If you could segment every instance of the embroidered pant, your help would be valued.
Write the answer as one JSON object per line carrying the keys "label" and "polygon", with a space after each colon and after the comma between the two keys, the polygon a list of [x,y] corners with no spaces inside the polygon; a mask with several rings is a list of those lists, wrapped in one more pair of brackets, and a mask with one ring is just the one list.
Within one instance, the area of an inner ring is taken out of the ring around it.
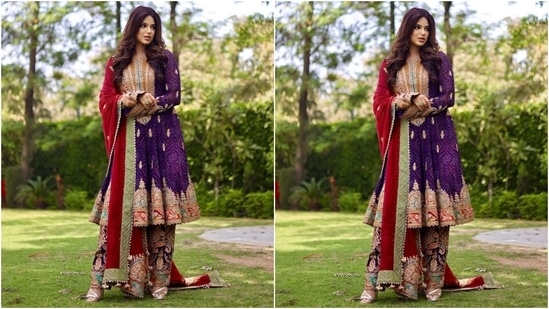
{"label": "embroidered pant", "polygon": [[[409,258],[402,264],[403,272],[403,278],[401,284],[394,289],[396,293],[407,298],[417,299],[419,290],[422,284],[425,283],[425,291],[429,292],[435,289],[443,287],[449,239],[449,227],[424,227],[419,230],[418,245],[421,253],[419,258]],[[381,237],[381,228],[375,227],[373,232],[372,249],[366,264],[365,279],[365,289],[371,291],[377,289],[377,278],[379,270],[380,261]]]}
{"label": "embroidered pant", "polygon": [[[138,228],[143,230],[143,246],[147,252],[131,256],[129,267],[128,281],[120,286],[121,290],[125,293],[137,297],[144,297],[145,290],[150,285],[154,291],[162,287],[168,287],[170,280],[170,273],[174,249],[175,233],[175,225],[154,225],[156,226],[142,227]],[[100,226],[100,230],[98,240],[98,247],[93,260],[91,275],[91,288],[100,289],[103,285],[103,276],[105,269],[106,258],[108,253],[107,244],[107,226]]]}

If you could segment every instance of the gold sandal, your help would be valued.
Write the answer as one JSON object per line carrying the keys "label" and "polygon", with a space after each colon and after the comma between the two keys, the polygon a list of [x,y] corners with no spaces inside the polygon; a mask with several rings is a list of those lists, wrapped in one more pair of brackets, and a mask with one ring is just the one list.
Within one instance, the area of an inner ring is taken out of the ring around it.
{"label": "gold sandal", "polygon": [[437,301],[440,299],[442,292],[441,288],[440,288],[433,290],[427,293],[426,292],[426,297],[428,301]]}
{"label": "gold sandal", "polygon": [[102,298],[103,294],[103,289],[98,289],[90,288],[87,293],[86,298],[88,302],[97,302]]}
{"label": "gold sandal", "polygon": [[164,299],[167,294],[168,290],[168,288],[166,287],[163,287],[159,288],[153,292],[152,293],[153,298],[157,300],[161,300]]}
{"label": "gold sandal", "polygon": [[373,291],[364,289],[360,297],[360,302],[366,304],[373,303],[377,297],[377,291]]}

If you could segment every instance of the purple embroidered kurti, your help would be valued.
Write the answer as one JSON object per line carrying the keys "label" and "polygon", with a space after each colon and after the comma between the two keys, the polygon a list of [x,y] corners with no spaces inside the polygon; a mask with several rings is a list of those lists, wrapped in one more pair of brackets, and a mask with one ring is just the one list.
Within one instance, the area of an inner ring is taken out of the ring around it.
{"label": "purple embroidered kurti", "polygon": [[[193,185],[190,178],[182,133],[178,117],[173,107],[180,103],[180,78],[176,62],[172,53],[166,50],[165,54],[168,58],[165,73],[165,81],[155,80],[154,72],[147,62],[146,58],[134,58],[132,62],[123,72],[123,82],[121,89],[135,97],[140,93],[149,92],[155,96],[161,109],[154,114],[135,118],[127,115],[130,110],[121,106],[120,95],[113,86],[104,85],[100,102],[103,118],[104,126],[116,126],[116,130],[104,130],[107,144],[118,137],[120,126],[125,126],[125,184],[133,183],[132,189],[124,188],[124,201],[130,200],[133,226],[144,226],[162,224],[172,225],[196,220],[200,216]],[[114,154],[110,153],[109,171],[97,198],[90,220],[97,224],[108,225],[109,215],[109,197],[111,193],[111,166]],[[107,117],[103,109],[113,108],[117,108],[117,117]],[[108,65],[111,69],[106,71],[106,75],[112,74],[112,59]],[[104,122],[117,118],[116,123],[108,124]],[[124,116],[126,121],[122,121]]]}
{"label": "purple embroidered kurti", "polygon": [[[374,109],[378,124],[387,123],[386,133],[378,132],[385,170],[387,155],[388,143],[399,143],[399,155],[388,160],[400,160],[400,171],[407,170],[398,181],[407,181],[407,191],[399,189],[397,207],[405,207],[405,227],[410,228],[418,228],[432,226],[451,226],[465,223],[473,220],[473,212],[467,187],[464,181],[454,126],[449,110],[454,104],[454,84],[453,73],[448,59],[444,53],[439,52],[442,61],[439,71],[439,85],[433,85],[429,80],[427,72],[418,60],[409,61],[398,71],[395,90],[381,89],[386,82],[386,61],[384,61],[380,72],[380,79],[374,100]],[[403,110],[396,110],[394,100],[399,95],[409,98],[415,94],[424,94],[430,99],[432,107],[427,115],[405,119]],[[364,218],[364,222],[373,226],[381,226],[384,195],[386,183],[383,171]],[[400,138],[392,139],[394,130],[399,130]],[[397,217],[397,224],[401,221]]]}

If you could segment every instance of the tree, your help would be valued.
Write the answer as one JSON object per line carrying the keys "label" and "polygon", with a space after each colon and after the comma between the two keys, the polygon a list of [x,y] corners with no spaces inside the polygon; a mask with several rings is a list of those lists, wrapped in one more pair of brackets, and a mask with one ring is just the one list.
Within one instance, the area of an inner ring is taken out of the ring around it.
{"label": "tree", "polygon": [[298,115],[299,129],[296,153],[295,167],[296,175],[296,181],[301,183],[304,179],[304,165],[306,161],[307,134],[309,122],[308,111],[307,113],[308,101],[308,93],[310,74],[310,66],[312,47],[312,34],[313,16],[314,2],[310,1],[305,8],[305,20],[301,26],[303,39],[302,55],[303,63],[302,61],[301,82],[299,93],[298,109],[299,111]]}
{"label": "tree", "polygon": [[446,53],[450,62],[450,65],[453,66],[454,46],[454,41],[450,39],[452,39],[452,28],[450,22],[450,9],[452,5],[452,1],[443,1],[444,11],[444,23],[443,28],[446,34],[446,40],[447,44],[446,49]]}
{"label": "tree", "polygon": [[176,63],[179,64],[179,54],[180,56],[179,47],[179,38],[177,29],[176,14],[177,16],[176,7],[178,3],[177,1],[170,1],[170,19],[169,24],[172,36],[172,52],[176,60]]}
{"label": "tree", "polygon": [[201,160],[194,160],[191,155],[190,164],[202,172],[195,178],[206,187],[214,190],[216,200],[223,188],[242,188],[244,192],[271,189],[264,181],[269,178],[264,171],[272,172],[272,136],[264,132],[272,132],[273,70],[273,17],[258,14],[231,17],[232,31],[216,36],[216,30],[225,24],[210,24],[194,21],[193,15],[200,11],[194,8],[176,7],[184,10],[183,17],[177,21],[178,37],[180,48],[180,66],[182,74],[182,122],[183,130],[188,145],[199,145]]}
{"label": "tree", "polygon": [[[25,125],[25,132],[22,146],[20,163],[24,182],[30,178],[30,166],[33,154],[33,137],[38,114],[36,109],[42,102],[46,92],[58,90],[54,82],[57,77],[61,76],[58,70],[67,64],[76,61],[81,53],[91,48],[89,30],[96,26],[94,19],[75,19],[81,8],[86,7],[90,8],[90,15],[95,13],[87,3],[37,2],[4,2],[1,7],[6,13],[2,20],[2,44],[5,51],[3,55],[3,69],[10,65],[15,66],[20,62],[25,69],[24,75],[20,70],[15,70],[15,74],[23,75],[22,81],[24,85],[23,110],[23,117]],[[13,101],[6,101],[7,106],[18,106],[21,102]],[[14,78],[9,76],[12,72],[6,71],[8,80]],[[10,99],[17,99],[14,95]]]}
{"label": "tree", "polygon": [[[437,39],[453,64],[456,88],[455,106],[451,110],[455,122],[466,180],[472,187],[473,194],[480,192],[489,199],[503,190],[516,190],[517,194],[540,192],[547,184],[547,138],[546,134],[547,118],[547,15],[536,12],[520,18],[510,18],[490,23],[471,21],[477,13],[467,5],[448,0],[439,5],[429,9],[437,22]],[[308,85],[308,107],[309,124],[306,144],[308,150],[305,168],[308,177],[326,177],[329,169],[339,160],[348,160],[353,150],[346,152],[340,147],[328,152],[337,142],[320,134],[326,131],[328,136],[341,139],[351,133],[341,133],[342,121],[371,120],[370,98],[373,92],[381,59],[387,56],[395,26],[394,20],[399,18],[414,2],[352,2],[330,3],[314,2],[313,22],[309,29],[312,34],[312,47]],[[297,164],[290,154],[297,149],[299,118],[299,96],[302,84],[305,37],[299,26],[304,23],[308,4],[280,3],[277,22],[276,101],[276,160],[278,177],[291,177],[290,168]],[[365,147],[372,150],[377,146],[368,135]],[[296,182],[284,178],[280,188],[288,187],[283,183]],[[370,182],[369,171],[361,174]],[[342,173],[337,180],[339,185],[346,174]],[[338,111],[348,112],[344,118]],[[366,158],[364,150],[358,154]],[[316,117],[321,111],[324,118]],[[336,109],[327,108],[335,105]]]}
{"label": "tree", "polygon": [[[367,81],[372,78],[372,72],[377,71],[366,68],[360,72],[342,69],[347,65],[358,60],[368,50],[369,55],[374,54],[391,36],[391,29],[385,28],[389,21],[394,29],[394,3],[387,4],[380,2],[307,2],[298,4],[288,3],[277,3],[280,17],[276,25],[276,42],[278,59],[276,63],[277,93],[277,117],[288,120],[294,118],[299,123],[299,131],[295,153],[294,167],[296,176],[295,182],[299,183],[306,177],[303,168],[307,160],[307,145],[308,125],[315,120],[322,120],[325,109],[319,109],[320,102],[331,104],[337,110],[341,108],[348,111],[351,119],[356,116],[355,112],[368,100],[367,92],[372,91]],[[379,63],[378,57],[367,61]]]}

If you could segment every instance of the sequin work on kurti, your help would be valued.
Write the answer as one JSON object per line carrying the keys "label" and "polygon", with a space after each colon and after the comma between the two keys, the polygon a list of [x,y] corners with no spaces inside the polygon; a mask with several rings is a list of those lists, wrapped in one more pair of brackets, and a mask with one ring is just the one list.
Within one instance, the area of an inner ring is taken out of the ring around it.
{"label": "sequin work on kurti", "polygon": [[[182,133],[178,117],[173,108],[173,104],[169,104],[160,113],[134,118],[128,116],[127,120],[135,125],[134,136],[126,138],[135,138],[135,150],[131,152],[135,157],[135,188],[133,196],[133,226],[145,226],[161,224],[177,224],[193,221],[199,218],[200,213],[196,198],[193,184],[190,178]],[[154,71],[145,58],[134,58],[131,64],[124,70],[122,87],[125,92],[133,93],[148,92],[156,96],[164,94],[176,96],[171,100],[177,102],[179,98],[179,91],[174,94],[168,93],[168,83],[161,83],[155,82]],[[110,184],[106,190],[99,192],[91,218],[93,222],[103,225],[108,225],[108,220]],[[166,67],[166,71],[171,70],[171,78],[179,78],[177,68]]]}

